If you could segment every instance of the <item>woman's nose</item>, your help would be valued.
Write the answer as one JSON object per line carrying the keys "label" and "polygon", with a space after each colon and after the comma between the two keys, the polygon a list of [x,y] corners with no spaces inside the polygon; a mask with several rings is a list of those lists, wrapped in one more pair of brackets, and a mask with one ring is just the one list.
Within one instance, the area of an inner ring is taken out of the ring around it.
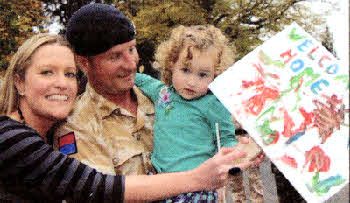
{"label": "woman's nose", "polygon": [[57,74],[55,78],[55,86],[61,88],[67,88],[68,82],[68,78],[64,75],[66,74]]}

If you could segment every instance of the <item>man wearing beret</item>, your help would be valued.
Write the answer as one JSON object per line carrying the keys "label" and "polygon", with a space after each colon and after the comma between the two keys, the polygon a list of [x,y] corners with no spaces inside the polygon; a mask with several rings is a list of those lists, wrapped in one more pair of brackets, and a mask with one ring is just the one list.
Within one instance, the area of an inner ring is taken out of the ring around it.
{"label": "man wearing beret", "polygon": [[[75,53],[75,59],[77,64],[88,77],[88,81],[85,92],[78,98],[72,113],[63,124],[58,127],[55,132],[55,145],[61,152],[79,160],[103,173],[110,174],[138,175],[147,174],[154,171],[150,161],[150,156],[153,146],[153,128],[154,108],[153,104],[134,84],[134,80],[137,69],[139,58],[136,48],[135,31],[133,25],[119,10],[112,6],[103,4],[89,4],[76,11],[68,22],[66,37],[71,44]],[[199,190],[216,187],[219,183],[224,181],[231,163],[235,158],[242,157],[243,153],[228,149],[224,149],[225,153],[221,153],[210,162],[202,164],[206,170],[202,170],[196,177],[200,176],[201,181],[205,180],[203,184],[192,184],[188,181],[180,186],[181,190],[185,190],[193,185],[199,185]],[[248,167],[252,162],[247,162],[244,167]],[[255,160],[256,165],[263,160]],[[179,185],[182,181],[177,179]]]}
{"label": "man wearing beret", "polygon": [[56,130],[56,145],[61,151],[106,174],[146,174],[153,171],[150,160],[153,144],[153,126],[154,108],[153,104],[134,84],[134,80],[137,69],[139,58],[136,48],[135,30],[131,22],[117,9],[111,5],[99,4],[91,4],[84,6],[74,13],[68,23],[66,36],[73,48],[77,64],[88,77],[88,81],[85,92],[78,98],[72,114],[63,125]]}

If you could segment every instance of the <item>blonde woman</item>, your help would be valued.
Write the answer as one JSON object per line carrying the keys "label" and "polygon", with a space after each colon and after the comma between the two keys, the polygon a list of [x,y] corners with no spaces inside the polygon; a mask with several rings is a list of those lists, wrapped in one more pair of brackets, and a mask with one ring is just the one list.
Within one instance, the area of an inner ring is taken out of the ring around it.
{"label": "blonde woman", "polygon": [[[56,200],[71,199],[77,202],[121,202],[125,200],[156,200],[175,195],[180,193],[205,189],[214,189],[220,187],[226,182],[229,163],[234,159],[243,156],[243,153],[236,152],[232,149],[225,149],[219,154],[196,169],[187,172],[157,175],[123,176],[105,175],[53,149],[51,138],[46,136],[50,128],[57,122],[66,118],[71,111],[76,97],[77,91],[76,67],[72,50],[66,40],[58,35],[44,34],[37,34],[25,42],[18,50],[14,56],[8,68],[2,85],[0,97],[0,144],[0,181],[5,188],[6,192],[18,196],[10,198],[32,200],[36,202],[48,201],[52,202]],[[187,187],[182,187],[185,182]]]}

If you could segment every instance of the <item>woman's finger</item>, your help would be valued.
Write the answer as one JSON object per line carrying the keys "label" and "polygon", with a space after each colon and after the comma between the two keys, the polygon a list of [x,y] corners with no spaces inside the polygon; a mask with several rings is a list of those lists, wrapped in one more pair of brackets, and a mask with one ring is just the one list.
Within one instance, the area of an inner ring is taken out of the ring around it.
{"label": "woman's finger", "polygon": [[241,137],[239,140],[239,144],[248,144],[249,142],[249,138],[247,137]]}
{"label": "woman's finger", "polygon": [[235,147],[230,147],[231,151],[224,148],[221,150],[221,154],[223,162],[224,163],[228,164],[228,165],[232,164],[233,161],[239,158],[243,158],[247,156],[247,154],[246,152],[235,149]]}

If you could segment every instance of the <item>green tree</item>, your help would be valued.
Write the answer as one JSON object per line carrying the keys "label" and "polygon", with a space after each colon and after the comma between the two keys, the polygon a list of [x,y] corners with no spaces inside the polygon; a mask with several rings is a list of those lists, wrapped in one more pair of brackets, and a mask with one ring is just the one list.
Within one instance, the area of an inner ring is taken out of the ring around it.
{"label": "green tree", "polygon": [[[230,39],[236,47],[238,55],[237,58],[241,58],[257,46],[261,44],[263,40],[282,30],[285,25],[295,21],[311,33],[316,33],[317,25],[323,24],[324,20],[320,15],[316,15],[310,11],[310,8],[302,4],[306,0],[205,0],[196,0],[190,1],[186,0],[162,1],[125,0],[123,1],[115,1],[116,5],[133,20],[137,28],[137,37],[139,46],[143,46],[154,47],[166,38],[174,27],[180,24],[186,25],[205,24],[211,24],[221,29]],[[153,52],[146,54],[147,58],[152,58]]]}
{"label": "green tree", "polygon": [[[43,5],[45,9],[45,10],[50,18],[51,23],[56,20],[57,20],[65,27],[69,19],[76,10],[77,10],[84,5],[91,3],[99,3],[112,4],[114,0],[40,0],[44,3]],[[65,33],[65,29],[64,29],[60,31],[62,32],[60,33]]]}
{"label": "green tree", "polygon": [[0,70],[3,70],[7,68],[10,59],[12,55],[17,49],[24,41],[35,33],[35,28],[32,27],[35,26],[37,30],[43,31],[43,23],[45,22],[44,11],[41,5],[43,3],[39,0],[0,0],[0,9],[1,13],[0,18]]}
{"label": "green tree", "polygon": [[[61,23],[65,25],[71,14],[83,5],[91,2],[100,3],[113,3],[127,16],[131,19],[136,26],[137,34],[137,46],[141,59],[141,65],[149,66],[149,61],[153,59],[155,49],[160,42],[164,41],[174,27],[180,25],[211,24],[221,29],[229,38],[236,48],[237,54],[237,59],[239,59],[248,53],[267,39],[283,29],[285,25],[295,21],[316,38],[324,44],[331,41],[326,29],[324,17],[320,14],[316,14],[310,9],[309,0],[94,0],[44,0],[48,12],[51,13],[51,20],[55,16],[59,17]],[[331,10],[333,5],[330,5],[329,10]]]}
{"label": "green tree", "polygon": [[202,8],[197,3],[187,3],[184,1],[146,1],[124,1],[120,1],[116,3],[121,10],[132,20],[136,27],[137,35],[137,46],[141,59],[140,64],[147,67],[150,60],[153,60],[154,52],[157,45],[167,37],[173,28],[181,24],[183,25],[206,24],[207,12],[202,11]]}

